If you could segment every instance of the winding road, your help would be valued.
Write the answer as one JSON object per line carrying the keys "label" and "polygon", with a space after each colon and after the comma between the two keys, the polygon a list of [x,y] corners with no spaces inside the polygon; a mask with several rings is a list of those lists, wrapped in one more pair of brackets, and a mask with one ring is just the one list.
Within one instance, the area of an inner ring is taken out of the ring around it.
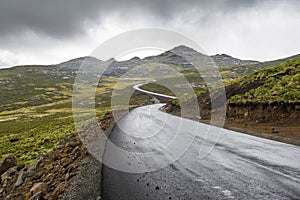
{"label": "winding road", "polygon": [[173,96],[171,96],[163,94],[153,92],[141,89],[140,87],[143,85],[146,85],[144,84],[137,84],[139,85],[135,85],[134,84],[133,89],[147,94],[150,95],[158,96],[167,98],[172,99],[177,99],[177,97]]}
{"label": "winding road", "polygon": [[[103,165],[102,196],[104,200],[108,200],[177,199],[270,199],[300,199],[300,147],[270,140],[252,136],[200,123],[168,114],[159,110],[161,103],[134,109],[122,118],[115,127],[110,136],[111,143],[107,143],[103,159],[107,165]],[[152,157],[142,157],[147,153],[154,153]],[[115,151],[115,145],[124,151]],[[124,155],[125,151],[129,153]]]}

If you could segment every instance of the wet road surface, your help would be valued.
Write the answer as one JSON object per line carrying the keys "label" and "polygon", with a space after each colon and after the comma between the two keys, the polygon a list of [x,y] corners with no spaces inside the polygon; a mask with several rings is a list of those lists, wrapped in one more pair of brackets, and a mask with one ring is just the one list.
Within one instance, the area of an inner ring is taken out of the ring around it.
{"label": "wet road surface", "polygon": [[[121,119],[110,135],[111,144],[107,144],[103,159],[108,166],[103,165],[102,196],[104,200],[149,199],[257,199],[300,199],[300,147],[256,137],[215,127],[167,114],[159,110],[160,104],[136,108]],[[129,152],[129,154],[119,151],[115,151],[114,145],[125,151]],[[143,157],[147,152],[160,152],[152,155]],[[184,146],[188,147],[186,151]]]}

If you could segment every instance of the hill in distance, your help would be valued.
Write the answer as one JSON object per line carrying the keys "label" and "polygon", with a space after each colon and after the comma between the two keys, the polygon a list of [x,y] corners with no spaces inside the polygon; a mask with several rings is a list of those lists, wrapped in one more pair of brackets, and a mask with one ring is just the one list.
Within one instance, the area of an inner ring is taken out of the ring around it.
{"label": "hill in distance", "polygon": [[[94,57],[81,57],[69,61],[54,65],[41,65],[19,66],[0,70],[0,91],[1,93],[0,102],[2,106],[0,110],[9,110],[28,105],[39,105],[51,102],[53,98],[62,100],[70,98],[71,92],[66,92],[71,90],[77,73],[81,65],[85,63],[84,67],[95,67],[104,62]],[[169,67],[172,67],[184,74],[188,74],[194,76],[188,80],[193,80],[199,76],[197,72],[190,63],[183,59],[180,55],[184,55],[191,58],[198,57],[209,62],[214,61],[219,68],[219,70],[224,79],[232,79],[253,73],[268,67],[274,64],[279,64],[292,59],[300,57],[300,55],[296,55],[288,58],[273,61],[265,62],[242,60],[223,54],[210,56],[204,55],[188,47],[181,45],[163,53],[157,56],[152,56],[141,59],[136,57],[129,60],[119,62],[113,59],[105,62],[112,62],[103,74],[105,76],[118,78],[130,70],[132,78],[133,77],[144,77],[148,75],[144,70],[131,70],[134,68],[139,65],[143,65],[151,63],[160,63]],[[166,74],[171,73],[167,68],[162,68],[162,73]]]}

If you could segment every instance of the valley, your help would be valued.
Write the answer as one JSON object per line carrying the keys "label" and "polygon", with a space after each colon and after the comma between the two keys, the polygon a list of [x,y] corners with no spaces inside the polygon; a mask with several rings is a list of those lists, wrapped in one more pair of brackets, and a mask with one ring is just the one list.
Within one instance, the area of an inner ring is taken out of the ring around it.
{"label": "valley", "polygon": [[[0,70],[0,134],[0,160],[13,155],[21,170],[27,170],[30,174],[21,190],[13,190],[17,175],[10,175],[14,178],[2,178],[5,182],[1,191],[0,196],[10,193],[12,198],[24,198],[33,183],[40,181],[47,182],[50,188],[46,196],[62,197],[63,193],[72,183],[77,193],[69,190],[63,195],[84,195],[84,191],[78,190],[77,186],[78,182],[70,177],[81,177],[84,184],[92,179],[101,178],[101,174],[94,177],[87,173],[90,178],[85,180],[81,174],[90,169],[101,171],[99,164],[87,151],[81,142],[74,121],[74,111],[81,108],[74,106],[74,96],[79,95],[81,100],[78,105],[94,105],[96,115],[99,126],[105,130],[112,126],[117,119],[115,114],[119,112],[124,114],[135,108],[157,103],[153,96],[145,94],[143,90],[166,95],[166,104],[161,108],[164,112],[202,122],[211,125],[211,114],[220,112],[219,108],[211,108],[211,101],[219,102],[220,96],[220,77],[226,93],[226,118],[220,118],[220,124],[224,123],[224,128],[260,137],[291,144],[300,145],[299,121],[300,92],[300,54],[288,58],[267,62],[262,62],[237,59],[224,54],[220,54],[213,56],[206,56],[188,47],[178,46],[157,56],[152,56],[141,59],[135,57],[130,60],[119,62],[113,59],[104,62],[92,57],[77,58],[63,63],[53,65],[19,66]],[[80,116],[87,132],[92,125],[88,119],[89,113],[81,112]],[[90,73],[95,72],[91,77],[87,77],[82,84],[75,86],[77,75]],[[181,55],[192,61],[198,61],[203,68],[201,73],[188,62]],[[98,66],[108,65],[101,75],[95,75]],[[200,113],[196,113],[192,103],[193,98],[197,100]],[[65,179],[61,178],[61,170],[72,170]],[[49,167],[54,177],[45,176],[45,167]],[[90,195],[100,195],[92,193],[98,185],[94,185],[90,191]],[[72,90],[76,87],[81,87],[86,90]],[[75,165],[71,164],[69,159],[75,159]],[[140,92],[133,89],[139,84]],[[84,91],[94,91],[92,96]],[[34,179],[36,173],[40,174],[40,178]],[[181,112],[181,106],[185,106],[185,112]],[[172,100],[167,96],[177,96]],[[242,138],[251,136],[237,135]],[[93,83],[98,79],[97,86]],[[87,160],[92,165],[86,165]],[[54,180],[61,183],[57,185]]]}

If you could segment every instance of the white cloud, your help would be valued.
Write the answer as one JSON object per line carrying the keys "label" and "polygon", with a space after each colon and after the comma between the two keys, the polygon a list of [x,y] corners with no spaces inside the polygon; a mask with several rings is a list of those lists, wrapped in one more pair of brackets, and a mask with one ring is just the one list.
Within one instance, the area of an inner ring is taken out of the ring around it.
{"label": "white cloud", "polygon": [[14,53],[7,50],[0,49],[0,68],[4,68],[14,65],[18,63],[18,59],[17,55],[14,54]]}

